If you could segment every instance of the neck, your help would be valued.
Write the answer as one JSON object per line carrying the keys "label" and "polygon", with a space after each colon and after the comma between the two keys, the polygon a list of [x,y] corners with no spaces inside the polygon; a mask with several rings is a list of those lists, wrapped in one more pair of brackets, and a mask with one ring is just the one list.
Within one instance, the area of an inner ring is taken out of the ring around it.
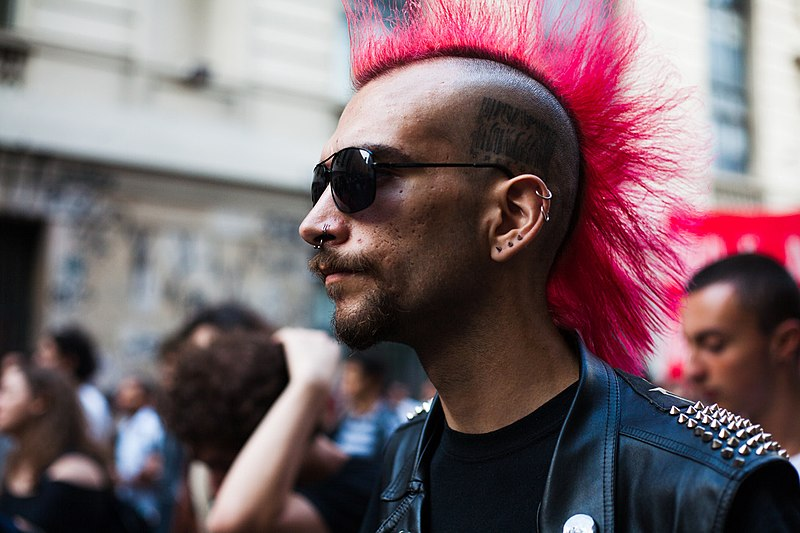
{"label": "neck", "polygon": [[[497,303],[487,308],[489,317],[472,319],[459,328],[435,335],[426,335],[426,344],[417,346],[417,353],[432,383],[438,390],[448,425],[453,429],[467,433],[484,433],[504,427],[533,412],[577,380],[579,375],[579,362],[550,318],[543,303],[538,306],[522,306],[518,300],[507,301],[507,312]],[[519,309],[532,309],[530,313],[520,313]]]}
{"label": "neck", "polygon": [[[791,455],[800,454],[800,417],[798,413],[800,409],[800,382],[793,376],[785,381],[777,385],[778,391],[772,405],[756,421],[763,426],[765,430],[773,434],[774,439]],[[782,375],[789,375],[789,371]]]}

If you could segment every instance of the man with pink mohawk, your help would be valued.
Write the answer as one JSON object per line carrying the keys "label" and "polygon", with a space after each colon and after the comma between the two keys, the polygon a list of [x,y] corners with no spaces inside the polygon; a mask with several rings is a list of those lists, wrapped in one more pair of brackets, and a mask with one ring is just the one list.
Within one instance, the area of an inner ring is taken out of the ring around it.
{"label": "man with pink mohawk", "polygon": [[[627,372],[640,372],[654,332],[673,309],[681,270],[675,234],[691,215],[684,186],[702,174],[696,139],[682,118],[685,93],[670,87],[671,75],[640,59],[640,27],[630,10],[616,2],[580,1],[558,11],[551,1],[439,0],[413,1],[386,23],[372,0],[346,2],[351,30],[353,74],[357,90],[315,167],[312,188],[314,206],[300,227],[301,236],[318,251],[310,263],[335,304],[333,325],[340,340],[357,350],[385,340],[412,345],[439,394],[423,413],[397,431],[386,448],[382,480],[361,531],[460,531],[477,528],[492,531],[800,531],[800,485],[780,446],[758,426],[721,408],[685,401]],[[646,66],[651,84],[640,83],[635,73]]]}

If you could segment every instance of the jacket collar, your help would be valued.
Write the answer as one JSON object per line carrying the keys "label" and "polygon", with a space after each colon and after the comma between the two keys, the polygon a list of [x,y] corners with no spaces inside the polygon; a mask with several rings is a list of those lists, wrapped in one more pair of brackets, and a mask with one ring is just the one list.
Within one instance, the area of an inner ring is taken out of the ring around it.
{"label": "jacket collar", "polygon": [[620,424],[619,385],[613,369],[588,351],[584,344],[580,342],[581,369],[578,390],[561,431],[551,463],[539,516],[539,531],[560,531],[567,520],[577,514],[590,515],[601,531],[614,531],[613,488],[617,457],[617,437]]}
{"label": "jacket collar", "polygon": [[[564,524],[571,516],[578,514],[590,515],[598,526],[598,531],[614,531],[613,491],[614,475],[617,456],[617,436],[620,423],[619,386],[613,369],[589,352],[583,343],[579,341],[580,375],[577,391],[559,436],[555,452],[552,459],[539,516],[539,531],[561,531]],[[425,484],[431,457],[445,422],[440,402],[437,395],[433,400],[418,441],[412,471],[409,477],[401,476],[409,484],[393,483],[381,494],[385,499],[394,500],[410,492],[419,493]]]}

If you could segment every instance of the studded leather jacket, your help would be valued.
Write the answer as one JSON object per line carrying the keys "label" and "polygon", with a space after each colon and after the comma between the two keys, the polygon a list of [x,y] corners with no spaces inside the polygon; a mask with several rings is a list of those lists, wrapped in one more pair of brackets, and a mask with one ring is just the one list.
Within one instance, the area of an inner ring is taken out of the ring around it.
{"label": "studded leather jacket", "polygon": [[[773,483],[797,486],[797,474],[789,462],[780,456],[786,454],[760,427],[717,407],[688,402],[642,379],[613,369],[581,347],[581,370],[578,390],[560,433],[551,464],[537,523],[539,532],[625,531],[638,532],[722,532],[733,500],[742,481],[754,472],[771,470]],[[429,461],[445,420],[438,399],[434,399],[427,412],[423,412],[398,430],[388,445],[382,474],[380,499],[372,503],[377,506],[377,523],[368,517],[361,531],[419,533],[424,530],[422,517]]]}

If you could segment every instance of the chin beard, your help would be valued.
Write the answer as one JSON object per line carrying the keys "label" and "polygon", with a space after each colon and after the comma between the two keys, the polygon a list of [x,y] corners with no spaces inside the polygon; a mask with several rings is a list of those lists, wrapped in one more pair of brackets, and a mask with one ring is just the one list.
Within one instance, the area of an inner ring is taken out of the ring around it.
{"label": "chin beard", "polygon": [[[333,315],[332,322],[333,329],[338,339],[354,350],[364,350],[381,341],[388,340],[389,331],[396,322],[398,308],[396,302],[382,290],[376,290],[367,295],[359,309],[347,312],[341,311],[337,308]],[[331,294],[331,297],[335,300],[335,294]]]}

